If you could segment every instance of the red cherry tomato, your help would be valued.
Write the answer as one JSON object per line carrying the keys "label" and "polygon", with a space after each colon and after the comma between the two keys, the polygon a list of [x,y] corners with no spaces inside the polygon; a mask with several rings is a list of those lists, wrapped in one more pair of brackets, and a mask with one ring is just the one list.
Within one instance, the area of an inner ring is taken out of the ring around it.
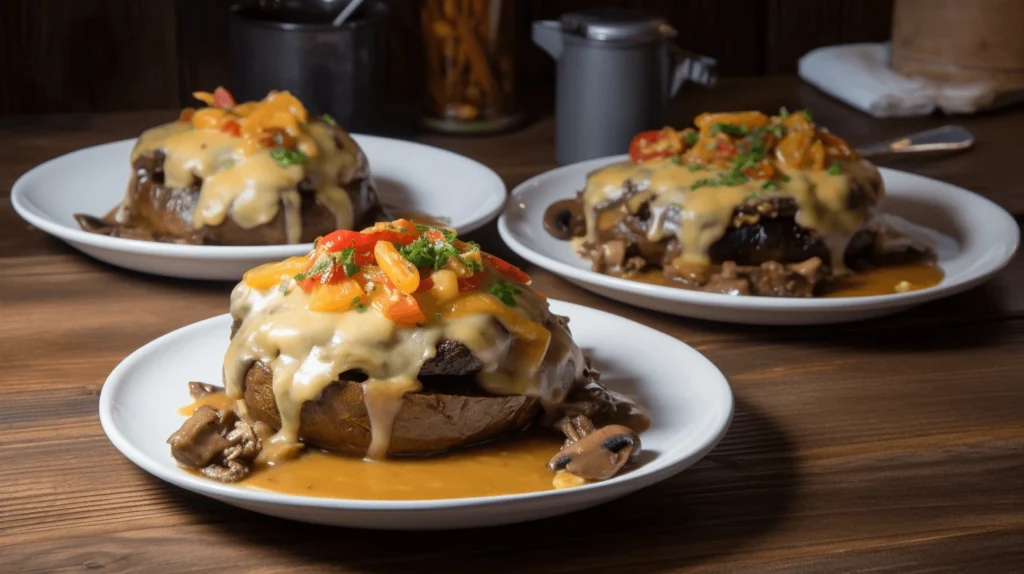
{"label": "red cherry tomato", "polygon": [[656,159],[669,157],[679,153],[680,149],[677,149],[666,130],[654,130],[641,132],[634,137],[630,144],[629,153],[631,160],[635,163],[639,163]]}

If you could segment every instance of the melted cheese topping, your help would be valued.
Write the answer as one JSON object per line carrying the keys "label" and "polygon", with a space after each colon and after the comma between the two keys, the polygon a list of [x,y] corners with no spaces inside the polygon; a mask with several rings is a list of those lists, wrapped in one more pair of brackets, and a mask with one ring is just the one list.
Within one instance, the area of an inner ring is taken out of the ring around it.
{"label": "melted cheese topping", "polygon": [[653,242],[664,240],[666,219],[671,208],[681,211],[677,235],[681,249],[680,260],[708,264],[708,249],[724,235],[731,223],[736,208],[753,194],[763,198],[788,197],[795,199],[799,209],[795,219],[798,224],[818,232],[830,250],[834,267],[839,271],[849,240],[867,221],[871,213],[864,207],[854,209],[848,208],[852,183],[857,182],[864,189],[881,194],[881,180],[877,170],[866,161],[842,161],[842,173],[834,175],[825,170],[783,170],[789,181],[777,181],[777,189],[762,189],[763,181],[751,180],[736,186],[703,186],[693,189],[693,185],[701,180],[718,178],[728,171],[708,168],[695,171],[668,159],[637,164],[632,162],[617,163],[590,173],[582,196],[587,227],[587,241],[595,241],[600,208],[623,198],[629,181],[640,192],[629,211],[635,212],[641,202],[650,198],[651,224],[647,238]]}
{"label": "melted cheese topping", "polygon": [[318,201],[333,211],[338,229],[351,229],[355,219],[354,209],[348,194],[338,185],[342,174],[350,174],[357,165],[357,151],[354,142],[343,141],[341,148],[335,143],[334,128],[314,121],[301,127],[315,141],[318,151],[304,163],[281,166],[274,159],[269,148],[249,150],[243,140],[216,129],[199,129],[186,122],[178,121],[147,130],[140,137],[132,153],[132,163],[141,155],[161,150],[165,156],[163,168],[166,187],[187,188],[201,180],[200,193],[192,221],[194,228],[220,226],[228,216],[242,228],[249,229],[271,222],[283,205],[288,243],[299,243],[301,236],[301,201],[297,186],[304,178],[308,178]]}
{"label": "melted cheese topping", "polygon": [[[480,289],[435,309],[430,307],[426,297],[420,301],[428,318],[441,311],[443,317],[420,326],[400,327],[370,305],[365,311],[319,312],[308,310],[310,297],[288,279],[280,286],[257,290],[243,281],[236,286],[231,297],[231,315],[242,323],[230,344],[224,363],[224,381],[227,394],[234,399],[243,398],[245,375],[254,362],[261,361],[272,369],[273,387],[283,426],[270,442],[292,444],[298,441],[301,407],[306,401],[315,400],[340,374],[350,370],[362,370],[369,378],[364,383],[364,399],[371,423],[372,441],[366,457],[380,460],[386,456],[390,442],[391,429],[405,393],[421,390],[417,376],[424,363],[435,355],[438,342],[448,339],[464,343],[485,366],[477,379],[482,388],[495,395],[525,395],[537,397],[549,411],[564,399],[573,383],[581,378],[585,360],[566,329],[549,311],[546,301],[527,288],[515,295],[516,307],[505,307],[508,318],[473,311],[472,301],[485,297],[489,286],[501,278],[489,268]],[[508,337],[527,324],[542,325],[551,334],[541,343]],[[536,355],[538,361],[523,360]]]}

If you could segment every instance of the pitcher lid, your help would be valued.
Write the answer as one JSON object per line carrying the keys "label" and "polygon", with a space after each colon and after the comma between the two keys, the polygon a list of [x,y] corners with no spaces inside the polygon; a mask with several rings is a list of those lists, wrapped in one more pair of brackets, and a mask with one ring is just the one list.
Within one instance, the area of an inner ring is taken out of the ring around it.
{"label": "pitcher lid", "polygon": [[577,35],[589,40],[608,41],[648,41],[670,37],[674,37],[677,33],[664,18],[647,11],[616,8],[599,8],[568,13],[562,16],[560,20],[564,32]]}

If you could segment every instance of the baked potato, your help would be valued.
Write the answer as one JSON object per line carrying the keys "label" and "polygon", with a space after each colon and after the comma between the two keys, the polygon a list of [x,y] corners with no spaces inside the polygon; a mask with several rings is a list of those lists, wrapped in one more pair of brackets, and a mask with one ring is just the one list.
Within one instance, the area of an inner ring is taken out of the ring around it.
{"label": "baked potato", "polygon": [[367,160],[357,143],[328,117],[311,117],[299,101],[286,92],[273,92],[263,101],[238,104],[220,87],[214,94],[196,93],[212,105],[197,110],[185,109],[179,121],[153,128],[141,134],[131,156],[132,173],[124,200],[103,218],[80,213],[75,216],[83,230],[117,237],[184,244],[228,245],[268,245],[307,242],[339,228],[349,228],[376,215],[379,208]]}

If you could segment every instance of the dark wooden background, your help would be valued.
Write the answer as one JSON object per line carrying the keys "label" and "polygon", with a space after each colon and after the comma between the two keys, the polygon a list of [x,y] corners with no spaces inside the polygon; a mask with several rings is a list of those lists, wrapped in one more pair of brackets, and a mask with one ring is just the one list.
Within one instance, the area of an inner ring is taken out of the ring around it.
{"label": "dark wooden background", "polygon": [[[0,5],[0,115],[124,110],[180,107],[194,89],[208,90],[221,83],[230,87],[227,38],[227,7],[237,0],[1,0]],[[536,19],[555,18],[567,11],[596,6],[630,6],[647,8],[664,15],[680,33],[679,45],[719,59],[722,76],[794,73],[798,57],[817,46],[857,41],[879,41],[889,38],[893,0],[515,0],[518,33],[517,44],[521,86],[526,93],[550,88],[553,78],[553,62],[529,41],[529,23]],[[398,100],[414,102],[420,88],[418,0],[390,0],[393,7],[389,50],[391,89]]]}

